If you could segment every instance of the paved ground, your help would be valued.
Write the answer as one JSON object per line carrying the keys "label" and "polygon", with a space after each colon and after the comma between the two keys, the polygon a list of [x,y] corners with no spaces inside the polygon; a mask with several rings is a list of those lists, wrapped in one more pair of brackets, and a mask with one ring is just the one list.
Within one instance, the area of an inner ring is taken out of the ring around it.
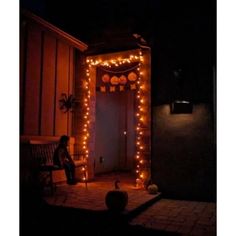
{"label": "paved ground", "polygon": [[134,186],[134,179],[128,175],[122,174],[124,175],[118,175],[100,176],[94,181],[88,184],[86,188],[84,183],[79,183],[75,185],[60,184],[57,188],[55,194],[51,196],[49,195],[44,198],[48,204],[52,205],[77,208],[90,210],[97,211],[107,210],[105,203],[105,197],[107,192],[114,189],[114,179],[120,179],[120,190],[127,191],[128,195],[128,204],[125,211],[129,212],[135,209],[141,205],[157,197],[156,195],[152,195],[148,194],[146,190],[136,189]]}
{"label": "paved ground", "polygon": [[141,225],[145,227],[169,232],[177,232],[181,235],[211,236],[216,235],[216,204],[214,203],[201,202],[187,201],[174,200],[166,199],[161,199],[138,216],[132,220],[131,225]]}
{"label": "paved ground", "polygon": [[[126,220],[113,227],[112,224],[118,220],[112,220],[109,215],[96,215],[107,210],[105,203],[105,196],[108,191],[114,189],[114,179],[120,179],[120,189],[128,192],[129,200],[125,213],[132,212],[140,206],[153,200],[156,196],[148,194],[145,190],[138,190],[134,188],[134,179],[128,175],[123,175],[114,174],[110,175],[101,176],[94,181],[88,184],[88,189],[83,182],[73,186],[62,184],[57,187],[56,193],[52,196],[45,196],[44,198],[48,204],[59,208],[52,208],[52,215],[57,218],[57,210],[60,216],[62,211],[72,211],[69,209],[75,209],[75,216],[69,221],[81,217],[80,222],[86,222],[86,226],[84,231],[86,236],[88,228],[92,230],[91,225],[96,225],[97,231],[104,232],[98,235],[107,235],[114,234],[113,229],[117,227],[116,236],[130,231],[130,235],[143,235],[184,235],[207,236],[212,236],[216,235],[216,203],[187,201],[164,199],[159,200],[139,214],[134,214],[135,217],[129,222]],[[92,217],[90,209],[96,214]],[[105,223],[110,220],[109,224]]]}

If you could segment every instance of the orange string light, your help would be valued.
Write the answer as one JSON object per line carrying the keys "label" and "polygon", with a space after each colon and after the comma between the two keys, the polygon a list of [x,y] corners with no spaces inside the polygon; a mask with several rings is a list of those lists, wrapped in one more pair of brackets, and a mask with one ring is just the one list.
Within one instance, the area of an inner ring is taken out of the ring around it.
{"label": "orange string light", "polygon": [[[143,65],[144,59],[141,49],[138,55],[131,54],[125,58],[119,57],[108,60],[104,60],[98,59],[94,60],[90,58],[86,60],[88,66],[88,70],[86,71],[87,79],[85,86],[87,90],[87,96],[84,100],[84,104],[87,109],[86,115],[84,117],[85,123],[89,124],[89,115],[90,111],[89,106],[90,93],[89,86],[89,82],[91,81],[90,74],[90,69],[94,66],[113,67],[117,67],[124,64],[129,64],[133,62],[138,62],[137,71],[140,74],[136,82],[137,87],[136,94],[136,99],[137,103],[136,114],[138,120],[136,127],[136,143],[137,147],[135,156],[137,160],[136,171],[137,175],[136,182],[137,183],[143,180],[144,176],[142,172],[144,161],[144,155],[143,153],[145,149],[145,145],[143,142],[143,138],[144,132],[142,131],[142,127],[147,119],[146,108],[144,108],[146,101],[145,95],[146,87],[145,82],[142,81],[142,77],[144,76],[144,71],[141,70],[141,66]],[[86,151],[88,154],[88,145],[87,138],[89,135],[88,127],[86,125],[86,132],[86,145],[87,149]]]}

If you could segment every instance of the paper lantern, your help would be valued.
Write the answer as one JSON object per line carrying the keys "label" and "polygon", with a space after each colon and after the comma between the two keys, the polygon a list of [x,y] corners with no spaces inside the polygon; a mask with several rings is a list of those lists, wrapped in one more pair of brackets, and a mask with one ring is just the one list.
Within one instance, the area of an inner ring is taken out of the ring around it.
{"label": "paper lantern", "polygon": [[125,85],[127,82],[127,78],[125,77],[127,76],[121,75],[119,79],[119,83]]}
{"label": "paper lantern", "polygon": [[112,85],[118,85],[119,83],[119,78],[117,76],[113,76],[110,81]]}
{"label": "paper lantern", "polygon": [[108,83],[110,80],[110,76],[108,74],[104,74],[102,77],[102,81],[105,83]]}
{"label": "paper lantern", "polygon": [[130,72],[128,76],[128,80],[133,82],[137,80],[137,74],[133,72]]}

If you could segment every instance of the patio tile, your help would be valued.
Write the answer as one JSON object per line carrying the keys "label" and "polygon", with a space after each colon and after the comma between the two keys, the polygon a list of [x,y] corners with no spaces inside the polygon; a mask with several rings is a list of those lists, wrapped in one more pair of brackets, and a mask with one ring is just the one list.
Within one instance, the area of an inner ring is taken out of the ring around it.
{"label": "patio tile", "polygon": [[[117,176],[109,177],[110,175],[98,178],[94,182],[88,183],[88,188],[85,187],[84,183],[80,183],[73,185],[62,184],[58,186],[56,191],[53,196],[45,196],[44,198],[48,204],[64,206],[90,210],[102,211],[107,210],[105,199],[107,192],[114,189],[113,184]],[[143,204],[157,197],[154,195],[150,195],[146,190],[134,189],[134,179],[129,176],[124,176],[120,175],[119,177],[121,180],[120,186],[122,191],[127,191],[128,195],[128,204],[126,208],[126,212],[130,212],[138,207]]]}
{"label": "patio tile", "polygon": [[[153,229],[162,230],[168,232],[176,232],[182,235],[211,236],[215,235],[216,228],[216,216],[213,212],[215,207],[215,203],[185,201],[165,199],[162,199],[157,202],[141,213],[141,214],[131,221],[131,225],[145,225],[145,227]],[[148,217],[150,213],[154,216]],[[197,212],[194,210],[197,209]],[[211,214],[211,217],[208,216]]]}

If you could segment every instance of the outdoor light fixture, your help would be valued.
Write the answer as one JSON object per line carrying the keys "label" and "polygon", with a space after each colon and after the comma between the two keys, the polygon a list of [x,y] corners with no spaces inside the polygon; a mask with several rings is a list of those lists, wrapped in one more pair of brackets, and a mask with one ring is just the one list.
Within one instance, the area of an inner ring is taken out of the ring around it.
{"label": "outdoor light fixture", "polygon": [[192,113],[193,107],[192,103],[189,101],[179,100],[175,100],[175,101],[171,103],[171,114],[173,114]]}
{"label": "outdoor light fixture", "polygon": [[186,114],[192,113],[193,109],[193,105],[190,101],[185,99],[186,96],[184,94],[184,81],[183,70],[180,68],[177,69],[173,71],[174,78],[174,82],[173,84],[175,89],[174,92],[172,100],[172,102],[170,105],[170,110],[171,114],[179,114],[188,113]]}

